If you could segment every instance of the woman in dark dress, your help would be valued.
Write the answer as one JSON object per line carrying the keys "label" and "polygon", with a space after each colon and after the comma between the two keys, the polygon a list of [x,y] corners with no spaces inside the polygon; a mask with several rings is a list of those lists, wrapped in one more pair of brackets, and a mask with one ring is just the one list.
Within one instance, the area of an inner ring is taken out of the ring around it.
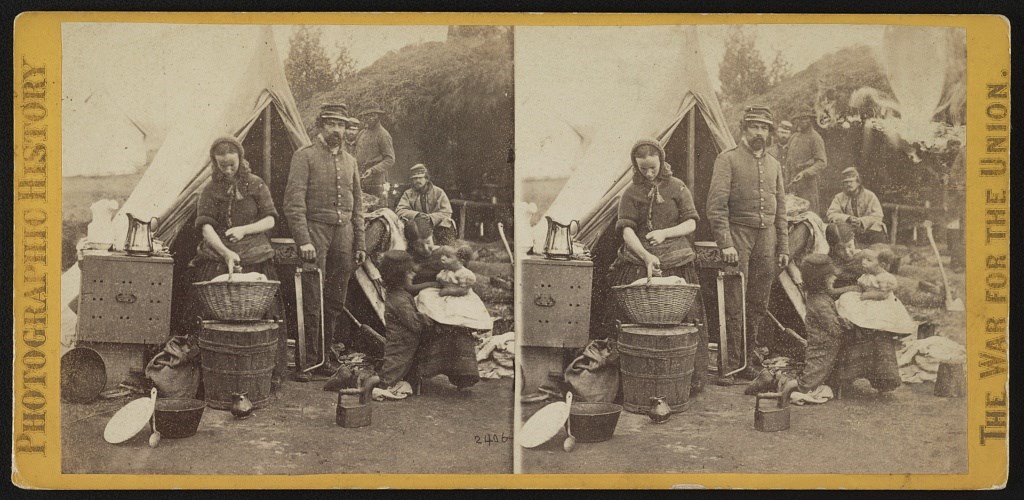
{"label": "woman in dark dress", "polygon": [[[278,279],[273,260],[274,252],[267,233],[272,229],[278,216],[268,186],[261,178],[253,174],[245,158],[243,145],[233,137],[222,137],[215,140],[210,147],[210,157],[213,171],[211,179],[198,198],[195,226],[203,235],[195,257],[190,263],[190,283],[206,281],[240,267],[244,273],[255,272],[263,274],[270,280]],[[279,341],[272,386],[276,391],[283,378],[287,360],[287,330],[279,327]],[[277,320],[281,315],[280,297],[276,297],[266,317]],[[201,315],[201,307],[193,298],[194,315]]]}
{"label": "woman in dark dress", "polygon": [[[630,157],[633,167],[633,181],[624,192],[619,203],[616,230],[621,232],[624,242],[610,270],[609,280],[612,286],[632,283],[640,278],[655,276],[680,276],[693,285],[699,283],[691,237],[699,218],[690,191],[680,179],[672,176],[671,167],[665,160],[665,153],[660,143],[652,139],[642,139],[633,146]],[[687,315],[687,320],[697,320],[702,323],[691,383],[691,394],[696,394],[703,390],[709,362],[708,343],[703,303],[699,294]]]}

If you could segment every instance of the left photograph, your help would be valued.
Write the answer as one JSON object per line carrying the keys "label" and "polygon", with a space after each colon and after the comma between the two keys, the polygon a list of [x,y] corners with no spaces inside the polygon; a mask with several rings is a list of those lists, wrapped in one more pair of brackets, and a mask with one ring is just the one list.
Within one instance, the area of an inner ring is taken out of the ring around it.
{"label": "left photograph", "polygon": [[66,23],[62,25],[62,98],[61,459],[63,474],[162,474],[511,473],[515,362],[513,311],[513,32],[506,26],[193,25],[142,23]]}

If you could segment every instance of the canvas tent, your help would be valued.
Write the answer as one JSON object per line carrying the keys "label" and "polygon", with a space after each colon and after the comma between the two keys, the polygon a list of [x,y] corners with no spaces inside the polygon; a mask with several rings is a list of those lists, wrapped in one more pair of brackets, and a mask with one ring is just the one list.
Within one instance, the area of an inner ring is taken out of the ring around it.
{"label": "canvas tent", "polygon": [[[187,259],[193,252],[199,236],[191,229],[197,197],[210,177],[209,145],[217,137],[229,134],[242,140],[253,172],[267,180],[276,203],[280,208],[292,153],[309,142],[283,69],[282,58],[278,52],[269,26],[214,26],[202,25],[179,30],[164,30],[120,54],[119,68],[130,68],[138,60],[140,67],[159,61],[165,81],[155,84],[166,91],[148,96],[164,101],[144,104],[151,109],[157,109],[161,120],[170,126],[163,144],[133,192],[114,218],[118,234],[126,234],[128,212],[141,219],[159,218],[154,237],[168,243],[175,255],[175,293],[179,293]],[[62,275],[62,344],[66,349],[74,337],[76,318],[67,305],[79,294],[80,274],[77,264]],[[142,79],[153,85],[153,75],[146,71],[127,70],[122,77]],[[282,216],[275,227],[273,236],[290,236]]]}
{"label": "canvas tent", "polygon": [[[632,179],[629,150],[638,137],[655,137],[664,146],[675,175],[691,186],[702,220],[696,235],[698,240],[711,239],[703,212],[713,163],[718,153],[735,145],[707,75],[695,27],[655,26],[651,27],[589,27],[572,30],[563,28],[525,27],[517,31],[516,46],[517,76],[517,169],[540,172],[553,162],[570,162],[573,172],[545,215],[564,224],[577,219],[581,227],[576,239],[593,250],[607,227],[615,220],[619,197]],[[531,232],[535,245],[543,244],[547,219],[542,219]]]}
{"label": "canvas tent", "polygon": [[84,100],[65,100],[62,110],[62,156],[65,160],[62,172],[64,177],[79,175],[101,176],[110,175],[133,174],[146,164],[150,147],[154,141],[154,135],[148,127],[125,111],[119,102],[106,89],[92,91]]}
{"label": "canvas tent", "polygon": [[[700,218],[695,235],[696,241],[713,240],[705,212],[706,198],[715,159],[720,152],[736,145],[706,72],[695,27],[659,26],[653,27],[589,27],[572,30],[537,27],[517,30],[516,47],[517,75],[517,168],[540,173],[554,162],[571,162],[572,174],[544,215],[564,224],[578,219],[580,228],[574,239],[588,248],[594,259],[594,283],[591,301],[591,324],[596,335],[611,334],[604,312],[609,298],[605,272],[614,260],[622,236],[613,230],[619,199],[633,177],[629,155],[631,147],[639,138],[652,137],[661,142],[674,174],[690,187]],[[542,218],[527,234],[532,234],[535,252],[541,252],[548,223]]]}

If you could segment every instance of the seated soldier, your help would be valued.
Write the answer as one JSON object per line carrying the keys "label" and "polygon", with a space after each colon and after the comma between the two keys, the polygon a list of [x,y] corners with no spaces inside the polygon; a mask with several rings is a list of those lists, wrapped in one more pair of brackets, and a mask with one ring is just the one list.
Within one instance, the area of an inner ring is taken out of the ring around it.
{"label": "seated soldier", "polygon": [[842,178],[843,190],[835,195],[826,213],[827,220],[831,223],[846,223],[853,230],[858,247],[866,247],[876,243],[883,243],[887,241],[881,203],[875,193],[863,187],[859,173],[855,168],[851,167],[842,171]]}
{"label": "seated soldier", "polygon": [[397,215],[407,224],[418,219],[429,220],[432,235],[422,235],[426,237],[432,236],[432,243],[439,246],[450,245],[456,238],[455,224],[452,218],[452,208],[447,195],[444,190],[436,186],[430,181],[427,169],[423,164],[417,164],[410,169],[410,179],[412,186],[404,192],[396,208]]}

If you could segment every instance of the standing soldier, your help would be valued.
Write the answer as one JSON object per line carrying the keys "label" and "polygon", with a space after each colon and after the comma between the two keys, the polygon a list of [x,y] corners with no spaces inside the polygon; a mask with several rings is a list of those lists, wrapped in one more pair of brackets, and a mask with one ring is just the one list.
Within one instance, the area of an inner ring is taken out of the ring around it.
{"label": "standing soldier", "polygon": [[[312,144],[295,152],[292,158],[284,201],[284,212],[301,257],[305,262],[313,262],[323,275],[324,339],[332,345],[332,351],[340,350],[336,345],[346,338],[337,328],[345,323],[337,321],[345,305],[349,279],[357,266],[361,265],[365,258],[363,213],[360,180],[355,159],[344,151],[342,135],[348,123],[346,108],[343,104],[324,104],[316,120],[319,131]],[[304,313],[307,325],[319,325],[314,305],[320,303],[320,288],[314,273],[303,273],[303,294],[309,307]]]}
{"label": "standing soldier", "polygon": [[365,126],[356,139],[355,155],[360,173],[363,192],[379,197],[383,206],[389,206],[387,202],[387,190],[385,186],[387,179],[387,171],[395,162],[395,153],[391,134],[381,125],[380,120],[384,112],[378,104],[372,102],[358,116]]}
{"label": "standing soldier", "polygon": [[[748,339],[747,347],[748,359],[753,360],[753,349],[758,337],[757,329],[767,310],[771,285],[779,270],[789,263],[787,220],[785,214],[785,191],[779,162],[765,151],[767,139],[775,125],[769,107],[750,106],[745,109],[741,125],[742,137],[739,145],[719,154],[715,162],[710,185],[706,211],[717,244],[726,263],[738,265],[738,270],[747,277],[746,307]],[[723,367],[738,367],[742,365],[743,353],[741,346],[743,324],[741,310],[742,295],[739,289],[729,287],[726,291],[726,304],[718,304],[727,310],[728,363],[722,362]],[[722,377],[718,383],[725,385],[733,383],[732,377]]]}
{"label": "standing soldier", "polygon": [[359,120],[355,118],[349,117],[349,122],[345,130],[343,146],[345,152],[355,157],[357,140],[361,130]]}
{"label": "standing soldier", "polygon": [[768,153],[775,157],[783,168],[783,177],[786,178],[786,173],[785,168],[789,142],[792,135],[792,130],[793,126],[791,122],[787,120],[782,120],[779,124],[775,134],[775,140],[768,148]]}
{"label": "standing soldier", "polygon": [[790,139],[786,155],[785,174],[788,178],[786,184],[787,189],[792,193],[809,202],[809,210],[821,216],[821,205],[819,199],[819,184],[818,177],[827,166],[827,158],[823,139],[814,128],[813,123],[816,114],[811,107],[806,105],[792,118],[797,131]]}

